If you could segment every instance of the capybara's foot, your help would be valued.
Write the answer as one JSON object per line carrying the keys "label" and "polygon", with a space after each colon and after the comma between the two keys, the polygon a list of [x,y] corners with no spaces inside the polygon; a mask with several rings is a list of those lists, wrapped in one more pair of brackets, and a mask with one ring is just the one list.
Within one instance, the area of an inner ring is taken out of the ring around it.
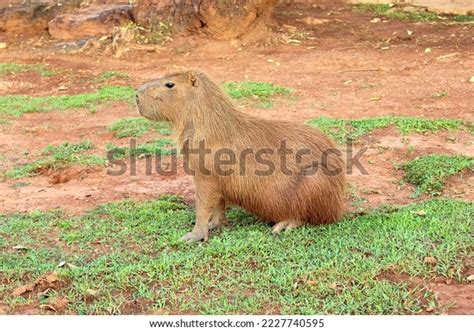
{"label": "capybara's foot", "polygon": [[274,234],[278,234],[283,230],[288,231],[292,229],[296,228],[304,224],[300,221],[291,220],[289,221],[283,221],[279,222],[273,226],[272,233]]}
{"label": "capybara's foot", "polygon": [[197,231],[193,230],[195,231],[189,232],[187,234],[180,238],[181,241],[192,242],[200,241],[202,240],[207,241],[208,239],[208,231]]}
{"label": "capybara's foot", "polygon": [[220,228],[229,225],[228,219],[224,217],[220,217],[220,218],[211,219],[211,220],[208,225],[208,229],[211,230],[215,228]]}

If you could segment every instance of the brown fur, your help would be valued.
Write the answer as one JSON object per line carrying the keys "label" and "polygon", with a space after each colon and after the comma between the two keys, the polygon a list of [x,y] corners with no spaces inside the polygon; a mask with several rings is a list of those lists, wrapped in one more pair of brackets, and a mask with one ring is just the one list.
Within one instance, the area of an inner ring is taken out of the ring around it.
{"label": "brown fur", "polygon": [[[320,131],[303,124],[281,121],[259,119],[238,111],[227,96],[204,74],[191,71],[171,74],[145,84],[137,91],[137,101],[140,114],[152,120],[163,120],[171,122],[175,126],[178,143],[187,156],[186,142],[192,148],[198,148],[200,140],[204,140],[206,148],[211,148],[212,154],[205,157],[205,168],[211,172],[210,176],[205,175],[200,167],[197,155],[189,155],[190,168],[195,171],[194,179],[196,187],[196,225],[193,231],[184,237],[185,240],[199,240],[208,238],[208,229],[226,222],[224,213],[226,205],[238,205],[265,220],[276,222],[278,231],[284,228],[291,228],[304,224],[318,224],[335,222],[341,218],[344,210],[345,165],[341,156],[331,155],[327,164],[329,170],[340,169],[340,174],[328,177],[321,169],[309,177],[302,174],[311,167],[312,161],[320,160],[324,151],[335,148],[334,143]],[[263,148],[269,148],[276,151],[282,140],[286,141],[287,147],[296,150],[308,148],[311,154],[303,156],[302,162],[296,163],[294,153],[287,157],[287,168],[292,171],[292,175],[286,175],[281,170],[280,155],[267,155],[263,159],[273,161],[276,169],[270,176],[255,176],[254,171],[268,169],[255,161],[255,154],[246,157],[245,162],[241,162],[221,168],[234,171],[234,175],[224,176],[215,172],[214,155],[218,149],[225,148],[235,151],[238,161],[242,151],[249,147],[256,151]],[[170,89],[164,85],[170,82],[176,84]],[[245,174],[240,176],[240,166],[245,170]]]}

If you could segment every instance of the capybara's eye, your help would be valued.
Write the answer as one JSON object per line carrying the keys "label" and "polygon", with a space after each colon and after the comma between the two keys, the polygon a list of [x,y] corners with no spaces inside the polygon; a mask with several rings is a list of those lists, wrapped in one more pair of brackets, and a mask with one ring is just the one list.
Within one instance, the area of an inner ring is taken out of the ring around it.
{"label": "capybara's eye", "polygon": [[175,84],[171,82],[167,82],[165,85],[166,87],[170,89],[174,87],[175,85]]}

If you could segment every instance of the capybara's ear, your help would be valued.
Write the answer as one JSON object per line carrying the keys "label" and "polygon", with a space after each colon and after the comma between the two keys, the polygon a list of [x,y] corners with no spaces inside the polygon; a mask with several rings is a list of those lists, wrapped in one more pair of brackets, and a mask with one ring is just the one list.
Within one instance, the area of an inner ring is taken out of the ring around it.
{"label": "capybara's ear", "polygon": [[197,86],[198,84],[198,78],[196,72],[192,71],[190,71],[188,72],[188,76],[189,82],[190,82],[192,86]]}

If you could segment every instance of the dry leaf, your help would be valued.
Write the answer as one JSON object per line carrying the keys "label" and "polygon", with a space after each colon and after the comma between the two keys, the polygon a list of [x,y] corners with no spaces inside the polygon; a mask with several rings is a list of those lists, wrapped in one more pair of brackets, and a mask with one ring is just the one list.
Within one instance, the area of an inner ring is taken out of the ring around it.
{"label": "dry leaf", "polygon": [[425,263],[431,265],[435,265],[437,264],[437,260],[433,257],[431,256],[427,256],[429,257],[425,257],[424,260]]}
{"label": "dry leaf", "polygon": [[424,216],[428,213],[425,212],[427,211],[421,210],[417,211],[413,211],[412,214],[419,216]]}
{"label": "dry leaf", "polygon": [[43,304],[38,307],[43,310],[48,310],[56,312],[57,311],[55,307],[51,305],[47,304]]}

